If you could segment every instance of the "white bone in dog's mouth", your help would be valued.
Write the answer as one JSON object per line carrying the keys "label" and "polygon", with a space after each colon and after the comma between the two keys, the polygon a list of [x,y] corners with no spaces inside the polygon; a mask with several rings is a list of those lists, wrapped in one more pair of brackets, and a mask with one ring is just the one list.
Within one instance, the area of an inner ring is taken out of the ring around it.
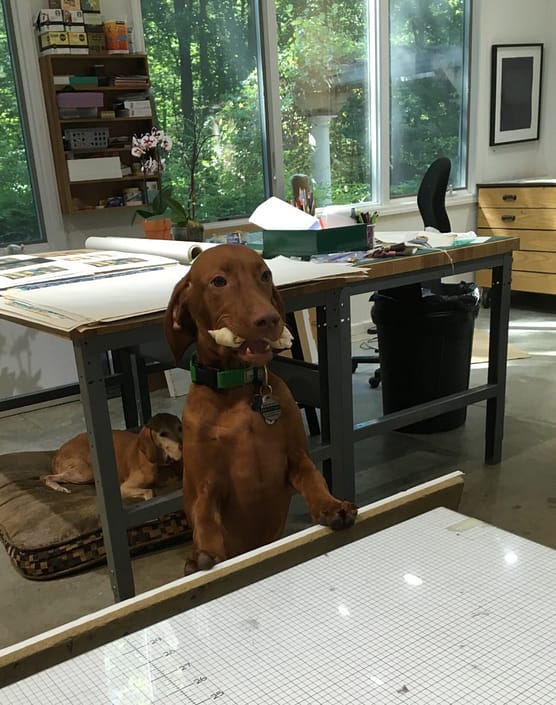
{"label": "white bone in dog's mouth", "polygon": [[[236,335],[227,327],[214,330],[209,330],[208,332],[217,344],[228,348],[239,349],[245,342],[246,340]],[[273,341],[266,341],[268,345],[267,349],[278,350],[283,350],[291,348],[293,340],[293,336],[285,325],[279,338]]]}

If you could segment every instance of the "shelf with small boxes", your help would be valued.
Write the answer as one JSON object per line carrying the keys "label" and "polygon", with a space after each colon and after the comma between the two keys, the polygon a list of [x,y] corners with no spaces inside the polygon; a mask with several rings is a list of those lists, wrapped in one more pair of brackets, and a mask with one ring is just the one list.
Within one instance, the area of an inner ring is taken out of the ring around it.
{"label": "shelf with small boxes", "polygon": [[[90,53],[86,55],[51,54],[40,57],[39,62],[62,213],[68,214],[107,207],[126,207],[130,192],[134,191],[133,206],[137,206],[137,193],[143,185],[144,177],[137,162],[131,154],[132,135],[148,132],[153,126],[153,115],[147,58],[144,54],[124,54]],[[149,177],[149,181],[158,181],[157,176]]]}

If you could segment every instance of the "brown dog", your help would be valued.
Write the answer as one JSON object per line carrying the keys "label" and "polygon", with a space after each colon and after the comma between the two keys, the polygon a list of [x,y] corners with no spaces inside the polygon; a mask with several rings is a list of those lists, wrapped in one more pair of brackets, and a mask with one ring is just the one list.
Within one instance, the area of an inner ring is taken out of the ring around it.
{"label": "brown dog", "polygon": [[[156,482],[159,467],[181,460],[182,454],[182,424],[177,416],[166,413],[161,413],[152,417],[141,429],[139,433],[122,430],[112,430],[113,442],[122,498],[136,498],[151,499],[154,495],[153,488]],[[59,483],[84,484],[92,484],[94,480],[87,434],[82,433],[63,444],[52,459],[51,474],[40,476],[40,480],[47,486],[56,491],[70,493],[69,489]]]}
{"label": "brown dog", "polygon": [[266,369],[275,351],[291,346],[291,336],[285,327],[283,306],[267,264],[257,253],[243,245],[222,245],[205,251],[195,260],[189,272],[174,288],[165,317],[165,333],[177,361],[192,343],[196,341],[196,359],[192,366],[193,384],[188,394],[183,414],[184,500],[185,512],[193,530],[193,555],[186,563],[185,572],[210,568],[215,563],[278,539],[283,532],[292,495],[298,490],[303,496],[314,521],[338,529],[352,525],[358,510],[354,504],[336,499],[330,494],[323,477],[310,459],[307,440],[299,409],[285,383]]}

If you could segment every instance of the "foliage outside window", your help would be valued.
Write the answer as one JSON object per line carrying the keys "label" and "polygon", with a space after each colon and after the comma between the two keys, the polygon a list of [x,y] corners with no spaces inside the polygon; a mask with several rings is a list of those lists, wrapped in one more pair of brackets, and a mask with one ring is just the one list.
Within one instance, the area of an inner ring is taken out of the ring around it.
{"label": "foliage outside window", "polygon": [[[286,196],[290,195],[289,180],[295,173],[305,173],[313,180],[317,205],[359,203],[415,194],[422,174],[436,157],[444,154],[452,160],[452,184],[455,188],[465,186],[467,102],[468,0],[275,0],[279,86],[281,103],[282,149]],[[271,182],[263,155],[277,150],[263,148],[262,139],[273,140],[261,125],[265,107],[258,101],[269,93],[268,86],[259,86],[260,66],[255,0],[142,0],[145,39],[153,83],[158,125],[174,136],[173,157],[164,178],[173,184],[175,195],[187,202],[191,179],[186,166],[194,127],[209,136],[196,168],[196,214],[201,221],[246,216],[270,193],[264,193],[264,182]],[[369,59],[385,41],[389,45],[389,93],[371,73]],[[371,125],[389,114],[389,143],[375,144]],[[390,184],[373,183],[377,155],[390,164]],[[370,35],[377,12],[388,13],[389,37]],[[378,116],[371,115],[371,106],[377,104]]]}
{"label": "foliage outside window", "polygon": [[3,148],[0,154],[0,247],[12,243],[28,243],[42,240],[36,210],[18,101],[8,35],[8,25],[5,14],[6,8],[3,0],[0,15],[0,132]]}
{"label": "foliage outside window", "polygon": [[467,97],[466,53],[468,44],[465,0],[390,0],[390,195],[394,197],[416,193],[423,174],[431,162],[438,156],[447,156],[452,160],[451,183],[454,188],[465,187],[466,156],[465,152],[467,137],[466,131]]}

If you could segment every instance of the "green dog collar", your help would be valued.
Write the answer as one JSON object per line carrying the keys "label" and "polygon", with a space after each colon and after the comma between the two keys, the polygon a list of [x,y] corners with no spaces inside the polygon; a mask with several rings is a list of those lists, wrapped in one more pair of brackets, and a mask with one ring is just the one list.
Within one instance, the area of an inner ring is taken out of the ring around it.
{"label": "green dog collar", "polygon": [[222,370],[215,368],[202,365],[196,361],[196,354],[191,357],[190,368],[191,378],[194,383],[201,384],[216,389],[228,389],[254,383],[262,384],[265,380],[264,368],[243,368]]}

